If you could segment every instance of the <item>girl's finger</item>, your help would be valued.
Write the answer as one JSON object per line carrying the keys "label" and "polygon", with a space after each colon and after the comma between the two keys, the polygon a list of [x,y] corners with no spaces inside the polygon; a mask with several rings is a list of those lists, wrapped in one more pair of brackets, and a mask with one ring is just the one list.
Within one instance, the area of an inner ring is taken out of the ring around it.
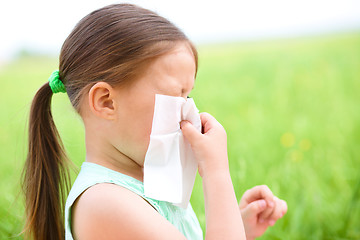
{"label": "girl's finger", "polygon": [[240,205],[239,203],[240,209],[241,209],[245,207],[252,202],[260,199],[264,199],[267,203],[267,207],[271,209],[274,205],[273,198],[274,196],[268,186],[264,185],[259,185],[247,190],[243,195],[240,201]]}
{"label": "girl's finger", "polygon": [[272,202],[273,203],[270,207],[270,205],[267,205],[267,208],[259,215],[258,219],[259,223],[263,223],[264,222],[272,215],[276,207],[275,198],[276,197],[273,197]]}
{"label": "girl's finger", "polygon": [[202,135],[201,133],[197,131],[197,130],[190,122],[186,121],[182,121],[180,124],[182,132],[184,136],[189,142],[193,147],[194,143],[200,139]]}
{"label": "girl's finger", "polygon": [[205,134],[209,132],[209,130],[213,129],[216,126],[222,128],[223,128],[219,122],[211,115],[209,113],[203,112],[199,114],[201,115],[200,116],[201,122],[203,129],[203,133]]}
{"label": "girl's finger", "polygon": [[288,207],[286,201],[280,199],[279,202],[280,200],[281,210],[281,217],[283,217],[286,213],[288,209]]}
{"label": "girl's finger", "polygon": [[256,220],[257,215],[263,211],[266,207],[267,204],[265,200],[261,199],[261,200],[254,201],[252,202],[243,209],[242,208],[241,212],[243,219],[250,219],[255,218]]}
{"label": "girl's finger", "polygon": [[275,196],[274,198],[275,202],[275,206],[271,215],[265,220],[268,221],[269,225],[273,226],[277,220],[283,216],[284,214],[285,206],[287,205],[284,206],[285,201],[281,200]]}

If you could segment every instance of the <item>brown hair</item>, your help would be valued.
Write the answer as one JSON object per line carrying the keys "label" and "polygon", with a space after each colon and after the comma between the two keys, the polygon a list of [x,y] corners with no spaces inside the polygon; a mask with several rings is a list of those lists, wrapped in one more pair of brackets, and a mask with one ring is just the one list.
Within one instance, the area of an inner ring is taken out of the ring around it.
{"label": "brown hair", "polygon": [[[196,49],[183,32],[166,19],[151,11],[129,4],[114,4],[95,11],[83,18],[75,27],[62,46],[59,62],[60,78],[63,82],[71,102],[76,110],[81,114],[81,101],[93,84],[100,81],[106,82],[113,86],[126,83],[133,80],[141,74],[143,69],[149,61],[166,53],[173,49],[177,43],[182,42],[189,45],[195,58],[196,68],[198,59]],[[63,215],[64,201],[69,189],[69,175],[66,162],[67,158],[64,147],[54,123],[51,112],[51,104],[52,90],[46,82],[37,92],[32,102],[29,126],[29,144],[28,153],[24,169],[23,182],[23,188],[26,199],[26,224],[24,232],[31,238],[38,239],[64,239],[64,230]]]}

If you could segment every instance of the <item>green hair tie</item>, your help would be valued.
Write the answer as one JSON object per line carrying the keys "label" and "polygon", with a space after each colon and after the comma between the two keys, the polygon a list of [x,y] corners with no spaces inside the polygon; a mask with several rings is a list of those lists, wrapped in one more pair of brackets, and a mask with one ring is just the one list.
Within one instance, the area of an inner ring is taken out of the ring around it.
{"label": "green hair tie", "polygon": [[66,89],[63,83],[60,79],[59,72],[58,70],[55,70],[51,75],[48,80],[49,81],[49,85],[53,93],[63,92],[64,94],[66,91]]}

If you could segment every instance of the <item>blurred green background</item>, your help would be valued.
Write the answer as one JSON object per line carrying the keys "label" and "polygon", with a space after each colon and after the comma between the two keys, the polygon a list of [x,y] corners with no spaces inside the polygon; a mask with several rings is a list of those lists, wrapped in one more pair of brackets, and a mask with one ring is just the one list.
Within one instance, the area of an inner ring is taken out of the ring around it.
{"label": "blurred green background", "polygon": [[[231,173],[238,199],[245,190],[259,184],[267,184],[276,195],[287,201],[289,210],[287,214],[265,233],[260,239],[360,239],[360,101],[360,32],[334,35],[282,40],[275,40],[199,46],[200,59],[198,76],[192,95],[198,108],[214,115],[227,130],[229,157]],[[20,191],[20,177],[26,152],[28,114],[32,98],[39,87],[46,82],[49,75],[57,66],[57,59],[43,56],[33,56],[23,53],[16,61],[0,65],[0,81],[3,89],[0,106],[0,239],[19,239],[23,221],[23,198]],[[55,121],[71,159],[79,167],[84,160],[84,130],[80,119],[72,108],[65,93],[53,96],[53,113]],[[191,201],[203,228],[205,224],[204,206],[201,179],[197,177]],[[73,181],[77,173],[73,173]]]}

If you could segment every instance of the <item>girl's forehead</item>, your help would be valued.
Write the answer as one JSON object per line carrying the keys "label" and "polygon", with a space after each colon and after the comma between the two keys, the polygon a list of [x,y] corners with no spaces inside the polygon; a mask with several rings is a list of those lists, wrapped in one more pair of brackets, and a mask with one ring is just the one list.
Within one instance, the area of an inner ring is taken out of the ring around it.
{"label": "girl's forehead", "polygon": [[140,78],[133,82],[135,86],[135,89],[151,88],[153,92],[160,93],[165,95],[180,96],[184,93],[190,93],[194,85],[196,66],[195,59],[191,50],[184,46],[179,45],[171,51],[159,57],[151,62]]}
{"label": "girl's forehead", "polygon": [[149,70],[155,72],[167,74],[184,74],[188,75],[190,72],[194,77],[196,69],[196,65],[194,56],[191,50],[184,44],[178,46],[168,53],[165,54],[154,60],[154,62],[149,66]]}

